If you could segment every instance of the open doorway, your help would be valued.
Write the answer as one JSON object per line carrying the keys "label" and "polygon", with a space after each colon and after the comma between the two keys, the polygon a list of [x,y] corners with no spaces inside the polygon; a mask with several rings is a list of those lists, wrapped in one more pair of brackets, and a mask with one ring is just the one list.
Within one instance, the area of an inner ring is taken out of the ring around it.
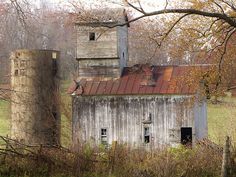
{"label": "open doorway", "polygon": [[182,127],[181,130],[181,144],[186,145],[190,145],[191,147],[192,143],[192,127]]}

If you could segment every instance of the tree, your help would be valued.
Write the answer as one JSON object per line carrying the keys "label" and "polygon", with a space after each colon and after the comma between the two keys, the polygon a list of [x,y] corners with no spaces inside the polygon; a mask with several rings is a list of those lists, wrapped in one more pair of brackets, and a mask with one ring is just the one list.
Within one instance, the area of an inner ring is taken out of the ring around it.
{"label": "tree", "polygon": [[[201,0],[173,1],[166,0],[164,5],[162,8],[155,6],[159,10],[154,10],[155,4],[148,4],[143,0],[124,0],[125,7],[128,11],[132,11],[134,15],[130,15],[129,19],[127,22],[114,25],[105,26],[109,28],[130,24],[135,26],[135,30],[144,34],[142,39],[145,39],[146,43],[142,40],[139,41],[142,50],[145,49],[147,54],[142,62],[149,61],[151,54],[156,52],[152,48],[160,51],[164,49],[165,64],[167,63],[182,64],[210,64],[211,66],[208,72],[199,77],[199,74],[196,74],[197,78],[193,81],[209,78],[204,82],[210,88],[209,92],[212,94],[217,95],[236,87],[231,83],[229,85],[229,80],[234,80],[232,77],[232,73],[236,72],[236,60],[234,56],[236,51],[232,49],[235,46],[234,41],[236,30],[236,2],[231,0]],[[80,19],[87,21],[102,20],[106,17],[106,13],[98,15],[86,12],[86,8],[90,7],[82,2],[78,4],[79,0],[74,0],[73,4]],[[107,4],[102,4],[99,0],[99,4],[95,5],[93,3],[92,8],[102,8],[104,12]],[[152,60],[159,60],[158,55],[153,55]],[[145,56],[145,55],[140,54],[141,50],[138,50],[138,56]],[[138,47],[137,43],[133,44],[131,42],[131,46]],[[111,3],[115,1],[103,0]],[[151,46],[147,49],[145,45]],[[145,21],[143,25],[141,21]],[[130,37],[132,40],[132,32]]]}
{"label": "tree", "polygon": [[[46,5],[42,8],[37,8],[30,4],[25,4],[21,2],[20,7],[23,14],[24,11],[24,21],[22,21],[22,18],[19,18],[19,14],[15,7],[12,1],[0,1],[0,64],[1,68],[0,73],[0,84],[10,84],[10,65],[9,56],[12,51],[23,48],[30,49],[50,49],[57,50],[61,51],[61,58],[60,62],[61,70],[61,78],[64,79],[69,77],[69,74],[75,71],[74,51],[76,38],[75,39],[74,25],[71,21],[71,16],[66,12],[59,9],[49,7]],[[0,85],[0,96],[6,98],[6,92],[10,91],[9,87],[4,85]]]}
{"label": "tree", "polygon": [[[147,10],[143,4],[143,1],[125,1],[127,5],[139,14],[135,17],[128,20],[129,24],[145,18],[158,18],[167,17],[165,21],[165,26],[167,27],[164,33],[160,35],[159,44],[161,46],[163,41],[168,40],[167,38],[171,39],[172,50],[174,48],[179,54],[181,51],[185,54],[190,55],[189,58],[198,58],[198,63],[205,63],[215,65],[211,72],[207,75],[213,75],[209,84],[214,85],[211,92],[217,95],[227,90],[233,89],[236,87],[231,84],[235,84],[233,75],[236,71],[235,67],[236,60],[235,56],[236,52],[234,49],[235,45],[234,39],[236,39],[236,1],[226,0],[191,0],[179,2],[166,0],[166,4],[162,9],[153,11]],[[175,49],[177,45],[184,46],[184,50],[177,50]],[[199,61],[200,55],[203,60],[204,57],[205,61]]]}

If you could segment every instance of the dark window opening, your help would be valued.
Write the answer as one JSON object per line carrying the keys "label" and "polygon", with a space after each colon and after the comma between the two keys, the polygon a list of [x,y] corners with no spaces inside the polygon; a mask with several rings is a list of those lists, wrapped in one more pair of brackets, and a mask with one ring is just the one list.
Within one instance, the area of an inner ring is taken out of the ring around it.
{"label": "dark window opening", "polygon": [[181,144],[186,145],[190,145],[191,147],[192,143],[192,128],[190,127],[182,127],[181,130]]}
{"label": "dark window opening", "polygon": [[144,143],[146,144],[150,143],[150,131],[149,127],[145,127],[144,130]]}
{"label": "dark window opening", "polygon": [[19,75],[19,71],[17,70],[15,70],[14,75],[17,76]]}
{"label": "dark window opening", "polygon": [[95,41],[95,33],[94,32],[90,32],[89,35],[89,40],[91,41]]}
{"label": "dark window opening", "polygon": [[102,144],[107,145],[108,142],[107,137],[107,129],[106,128],[102,128],[101,131],[101,142]]}

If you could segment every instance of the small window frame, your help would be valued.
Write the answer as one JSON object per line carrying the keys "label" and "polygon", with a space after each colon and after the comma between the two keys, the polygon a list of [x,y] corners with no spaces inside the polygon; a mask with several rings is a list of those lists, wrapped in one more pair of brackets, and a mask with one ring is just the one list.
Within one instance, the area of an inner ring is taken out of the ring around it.
{"label": "small window frame", "polygon": [[100,131],[101,144],[106,145],[108,145],[108,128],[101,128]]}
{"label": "small window frame", "polygon": [[14,76],[19,76],[19,69],[15,69],[14,72]]}
{"label": "small window frame", "polygon": [[151,142],[151,138],[150,127],[144,127],[143,132],[144,142],[145,144],[149,144]]}
{"label": "small window frame", "polygon": [[94,32],[89,32],[88,37],[89,35],[89,41],[95,41],[96,39],[96,33]]}

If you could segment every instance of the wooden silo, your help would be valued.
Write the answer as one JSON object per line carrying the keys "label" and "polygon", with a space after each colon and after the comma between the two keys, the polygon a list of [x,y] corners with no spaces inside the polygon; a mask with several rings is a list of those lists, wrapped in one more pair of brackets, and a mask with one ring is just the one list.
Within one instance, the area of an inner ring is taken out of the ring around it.
{"label": "wooden silo", "polygon": [[12,90],[11,101],[11,137],[24,143],[34,145],[40,144],[47,145],[60,145],[60,122],[59,99],[59,90],[58,67],[59,52],[51,50],[17,50],[10,55],[11,64],[11,86]]}

